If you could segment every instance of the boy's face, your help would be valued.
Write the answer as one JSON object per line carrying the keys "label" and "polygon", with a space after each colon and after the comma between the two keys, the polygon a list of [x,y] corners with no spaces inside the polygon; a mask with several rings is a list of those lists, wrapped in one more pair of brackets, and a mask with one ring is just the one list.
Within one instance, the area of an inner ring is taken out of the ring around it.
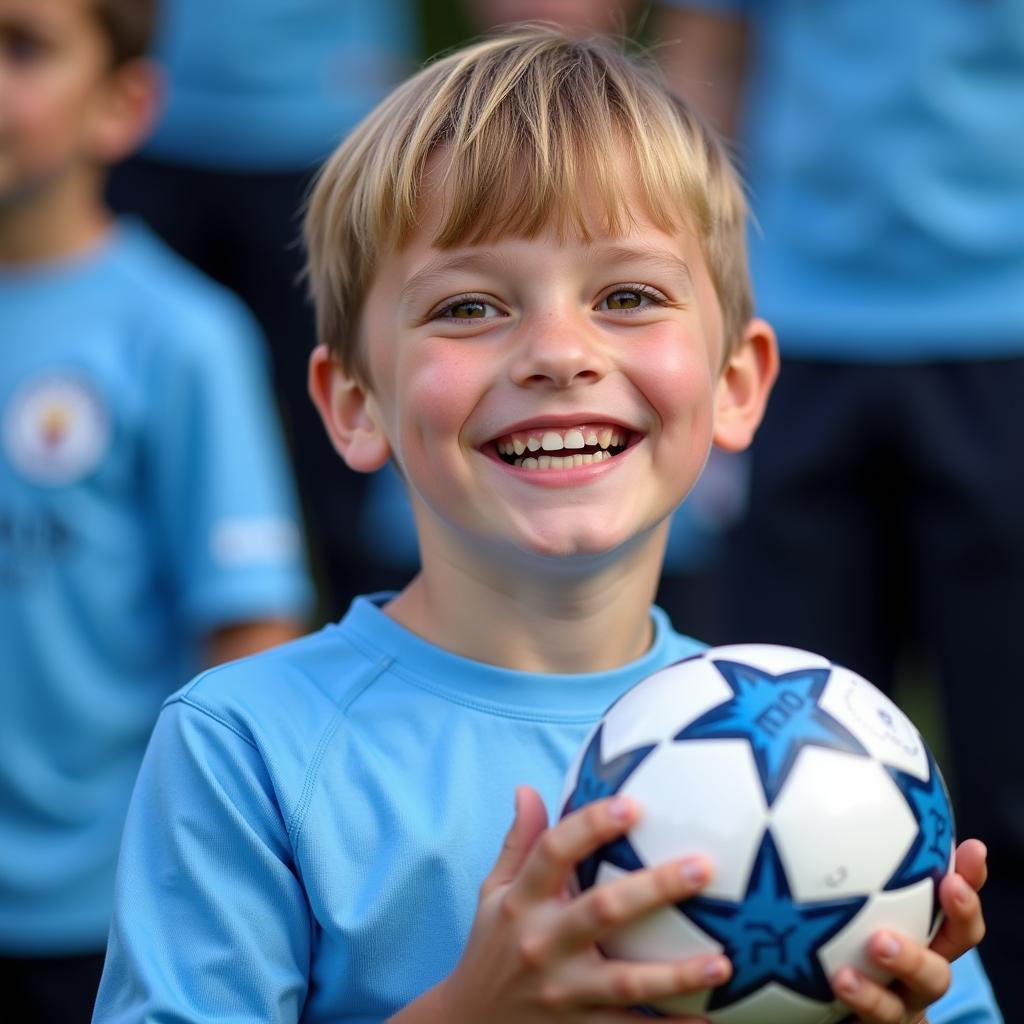
{"label": "boy's face", "polygon": [[[637,223],[626,233],[613,238],[596,228],[602,218],[590,217],[593,240],[513,237],[443,251],[432,246],[438,215],[428,191],[423,224],[408,245],[384,259],[365,303],[360,343],[366,347],[371,382],[368,394],[348,383],[335,385],[336,410],[357,430],[335,440],[351,466],[369,471],[393,455],[410,486],[423,550],[453,557],[483,549],[553,557],[607,554],[656,530],[694,485],[714,439],[730,447],[743,447],[750,436],[746,426],[728,433],[735,388],[731,370],[722,371],[724,350],[720,306],[698,242],[692,233],[668,234],[649,220],[640,201],[625,200]],[[774,365],[768,357],[764,394]]]}
{"label": "boy's face", "polygon": [[91,8],[91,0],[0,0],[0,204],[15,201],[46,185],[82,160],[89,158],[110,75],[108,46]]}

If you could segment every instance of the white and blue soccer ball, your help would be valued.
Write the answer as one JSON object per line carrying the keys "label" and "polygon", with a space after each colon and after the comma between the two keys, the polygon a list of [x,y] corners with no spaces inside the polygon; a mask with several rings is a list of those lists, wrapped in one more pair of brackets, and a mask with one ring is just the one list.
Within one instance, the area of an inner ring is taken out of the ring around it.
{"label": "white and blue soccer ball", "polygon": [[732,960],[734,976],[724,985],[648,1007],[652,1016],[696,1014],[720,1024],[828,1024],[850,1013],[834,1000],[829,981],[841,966],[851,965],[883,982],[890,980],[866,958],[867,939],[885,926],[926,944],[940,924],[938,885],[953,863],[954,827],[948,795],[935,761],[915,727],[894,703],[859,675],[806,651],[766,644],[716,647],[673,665],[640,682],[611,707],[585,741],[567,777],[562,814],[616,793],[632,797],[643,810],[638,825],[579,864],[575,876],[580,890],[606,883],[633,871],[698,851],[715,864],[714,880],[697,897],[653,913],[601,942],[605,955],[634,960],[665,960],[721,951]]}

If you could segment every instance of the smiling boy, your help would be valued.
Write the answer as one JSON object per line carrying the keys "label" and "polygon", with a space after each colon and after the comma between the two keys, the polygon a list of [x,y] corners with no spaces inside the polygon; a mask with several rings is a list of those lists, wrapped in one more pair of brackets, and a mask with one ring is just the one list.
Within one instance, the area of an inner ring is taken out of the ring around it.
{"label": "smiling boy", "polygon": [[[402,593],[359,599],[340,623],[300,642],[204,675],[165,705],[137,786],[122,852],[118,904],[96,1020],[436,1022],[622,1022],[641,1018],[629,1006],[725,980],[731,965],[718,954],[678,963],[631,964],[602,958],[595,944],[606,931],[700,890],[715,868],[698,855],[636,874],[574,899],[566,887],[574,864],[643,813],[627,800],[602,801],[548,828],[570,757],[604,709],[638,679],[701,648],[652,607],[670,515],[697,480],[711,445],[743,449],[758,424],[777,365],[772,329],[754,317],[745,268],[743,193],[721,149],[648,71],[605,42],[576,42],[532,29],[481,43],[434,63],[391,96],[339,149],[319,177],[306,228],[321,342],[310,363],[310,389],[334,444],[351,467],[370,473],[394,459],[411,493],[422,554],[422,571]],[[902,983],[892,993],[849,971],[835,982],[868,1024],[913,1021],[950,986],[948,962],[979,941],[984,850],[968,841],[942,891],[947,920],[931,951],[880,933],[874,951]],[[949,997],[932,1009],[931,1024],[999,1020],[973,952],[959,959]]]}

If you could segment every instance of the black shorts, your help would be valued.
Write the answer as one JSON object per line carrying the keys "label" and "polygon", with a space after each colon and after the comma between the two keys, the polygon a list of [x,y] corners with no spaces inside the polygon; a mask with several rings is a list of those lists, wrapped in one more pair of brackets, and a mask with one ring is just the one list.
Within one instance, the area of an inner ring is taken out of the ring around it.
{"label": "black shorts", "polygon": [[21,1024],[90,1024],[104,961],[104,953],[98,953],[56,957],[15,957],[0,955],[0,1019]]}

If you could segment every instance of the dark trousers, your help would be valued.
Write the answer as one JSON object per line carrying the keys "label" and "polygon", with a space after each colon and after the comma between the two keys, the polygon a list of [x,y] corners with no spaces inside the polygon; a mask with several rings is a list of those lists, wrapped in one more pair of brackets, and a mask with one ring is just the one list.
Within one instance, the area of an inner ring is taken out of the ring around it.
{"label": "dark trousers", "polygon": [[0,956],[0,989],[3,993],[2,1019],[13,1024],[90,1024],[104,960],[103,952],[73,956],[33,958]]}
{"label": "dark trousers", "polygon": [[1008,1021],[1024,1021],[1019,969],[1024,901],[1024,770],[1020,726],[1024,716],[1024,659],[1018,631],[1024,612],[1024,358],[914,366],[865,366],[786,361],[754,447],[749,515],[728,548],[725,571],[729,616],[722,633],[733,642],[769,641],[808,648],[856,670],[883,689],[890,688],[898,660],[911,646],[933,666],[948,733],[949,759],[942,767],[953,792],[959,836],[981,838],[989,847],[990,881],[982,896],[989,932],[980,950]]}
{"label": "dark trousers", "polygon": [[107,194],[115,211],[139,215],[175,250],[244,299],[260,323],[268,341],[274,383],[306,519],[313,565],[321,595],[320,618],[336,619],[357,593],[402,586],[407,577],[376,561],[373,550],[358,536],[367,478],[348,469],[330,445],[307,390],[308,357],[315,343],[314,313],[300,278],[306,257],[301,243],[302,206],[313,175],[311,169],[281,174],[232,173],[189,168],[136,158],[114,169]]}

